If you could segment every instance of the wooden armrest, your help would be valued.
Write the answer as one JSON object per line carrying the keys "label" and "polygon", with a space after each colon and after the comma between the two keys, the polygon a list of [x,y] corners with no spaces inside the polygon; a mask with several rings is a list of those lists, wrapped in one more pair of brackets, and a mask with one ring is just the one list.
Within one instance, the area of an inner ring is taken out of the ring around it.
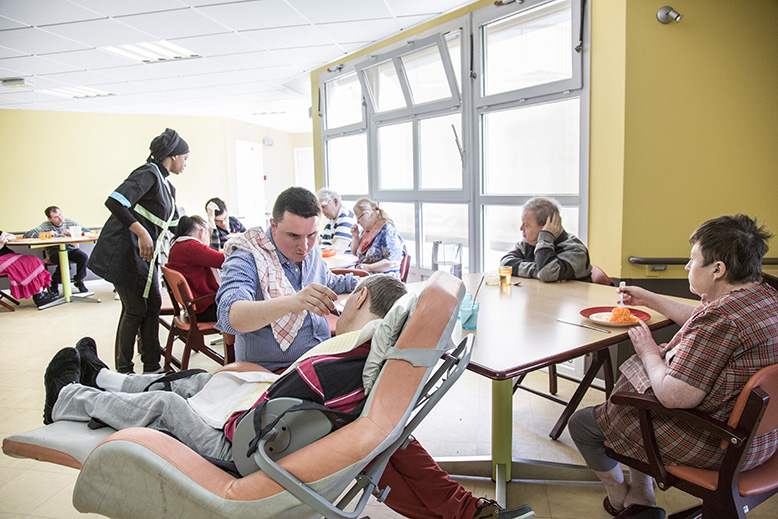
{"label": "wooden armrest", "polygon": [[202,296],[198,297],[191,300],[190,301],[191,304],[196,304],[205,300],[211,298],[215,297],[216,293],[212,293]]}
{"label": "wooden armrest", "polygon": [[695,427],[703,430],[729,443],[739,444],[745,441],[748,435],[741,432],[726,423],[694,409],[668,408],[662,405],[655,396],[628,392],[621,392],[611,395],[611,402],[620,405],[625,405],[639,409],[644,409],[653,413],[658,413],[682,420]]}

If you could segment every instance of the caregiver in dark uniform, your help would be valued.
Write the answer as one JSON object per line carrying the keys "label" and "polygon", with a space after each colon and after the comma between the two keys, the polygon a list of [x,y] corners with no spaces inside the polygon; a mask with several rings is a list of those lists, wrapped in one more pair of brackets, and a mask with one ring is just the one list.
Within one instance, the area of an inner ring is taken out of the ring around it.
{"label": "caregiver in dark uniform", "polygon": [[104,227],[90,257],[88,266],[96,274],[114,284],[124,308],[118,331],[118,345],[115,362],[115,369],[121,373],[134,372],[133,356],[136,333],[140,332],[141,358],[144,373],[157,373],[163,371],[160,365],[159,318],[161,302],[157,263],[166,231],[176,228],[178,216],[175,200],[175,189],[168,181],[169,173],[179,174],[184,170],[189,154],[188,144],[171,128],[152,140],[147,163],[134,170],[124,182],[111,193],[105,203],[111,214]]}

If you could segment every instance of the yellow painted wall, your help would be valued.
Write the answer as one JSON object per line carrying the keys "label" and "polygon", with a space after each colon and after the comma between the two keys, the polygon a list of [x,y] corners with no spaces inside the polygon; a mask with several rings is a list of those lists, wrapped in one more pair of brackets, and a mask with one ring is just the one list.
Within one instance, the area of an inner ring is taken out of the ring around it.
{"label": "yellow painted wall", "polygon": [[188,214],[203,214],[204,201],[213,196],[220,196],[229,202],[235,167],[235,139],[243,139],[261,143],[264,137],[274,138],[274,146],[263,146],[264,169],[269,178],[265,197],[271,196],[270,205],[278,192],[292,184],[295,142],[304,142],[305,137],[222,118],[174,116],[98,114],[34,111],[0,110],[0,186],[0,229],[18,231],[30,229],[46,219],[42,210],[49,205],[59,205],[65,215],[87,226],[102,226],[109,215],[103,201],[133,170],[145,162],[150,141],[167,127],[177,130],[190,146],[190,156],[187,167],[181,175],[172,177],[171,182],[177,189],[178,204],[186,209]]}
{"label": "yellow painted wall", "polygon": [[[623,134],[623,200],[621,224],[621,269],[610,274],[626,278],[646,278],[646,267],[628,264],[628,256],[687,257],[689,252],[688,237],[700,222],[723,214],[746,213],[765,221],[770,230],[778,234],[778,153],[776,123],[778,119],[778,96],[774,95],[778,79],[778,46],[773,35],[778,21],[778,4],[773,0],[756,0],[736,4],[723,0],[675,0],[672,6],[685,16],[680,23],[658,24],[655,13],[666,1],[626,1],[625,34],[624,128],[621,136],[615,124],[612,143],[600,132],[591,147],[592,202],[607,194],[602,186],[614,173],[602,166]],[[600,246],[608,241],[610,232],[604,212],[615,209],[616,203],[591,206],[590,240],[595,260],[607,249],[607,261],[613,261],[611,248]],[[601,78],[612,73],[598,54],[613,54],[613,50],[602,47],[607,41],[596,37],[593,43],[592,99],[603,96]],[[624,1],[593,2],[593,19],[601,24],[596,29],[607,31],[605,24],[621,25],[620,17],[609,17]],[[592,102],[592,130],[611,115],[606,105]],[[671,278],[687,277],[681,266],[671,268],[661,276]],[[619,85],[609,84],[605,89],[616,96]],[[778,256],[775,243],[769,256]]]}

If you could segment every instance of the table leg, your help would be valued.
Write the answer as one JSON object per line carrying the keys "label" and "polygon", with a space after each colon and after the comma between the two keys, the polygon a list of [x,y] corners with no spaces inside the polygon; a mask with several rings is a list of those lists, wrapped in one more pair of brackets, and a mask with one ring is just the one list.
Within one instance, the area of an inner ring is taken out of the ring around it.
{"label": "table leg", "polygon": [[506,506],[506,485],[511,479],[512,443],[513,387],[511,378],[506,380],[492,380],[492,438],[491,442],[492,448],[492,478],[496,483],[496,501],[502,506]]}
{"label": "table leg", "polygon": [[589,388],[595,376],[605,362],[609,355],[608,348],[597,351],[591,364],[585,375],[554,426],[549,436],[556,441],[566,426],[571,415],[575,412],[585,393]]}
{"label": "table leg", "polygon": [[72,289],[70,282],[69,261],[66,244],[59,244],[59,257],[61,280],[63,288],[63,295],[68,303],[71,301]]}

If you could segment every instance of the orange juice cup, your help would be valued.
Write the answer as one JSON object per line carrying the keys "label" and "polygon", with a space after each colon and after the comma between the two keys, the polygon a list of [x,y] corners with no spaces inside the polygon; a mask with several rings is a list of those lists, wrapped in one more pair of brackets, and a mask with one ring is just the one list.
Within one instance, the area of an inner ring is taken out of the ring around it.
{"label": "orange juice cup", "polygon": [[499,268],[500,286],[510,286],[511,282],[512,267],[508,266],[501,266]]}

